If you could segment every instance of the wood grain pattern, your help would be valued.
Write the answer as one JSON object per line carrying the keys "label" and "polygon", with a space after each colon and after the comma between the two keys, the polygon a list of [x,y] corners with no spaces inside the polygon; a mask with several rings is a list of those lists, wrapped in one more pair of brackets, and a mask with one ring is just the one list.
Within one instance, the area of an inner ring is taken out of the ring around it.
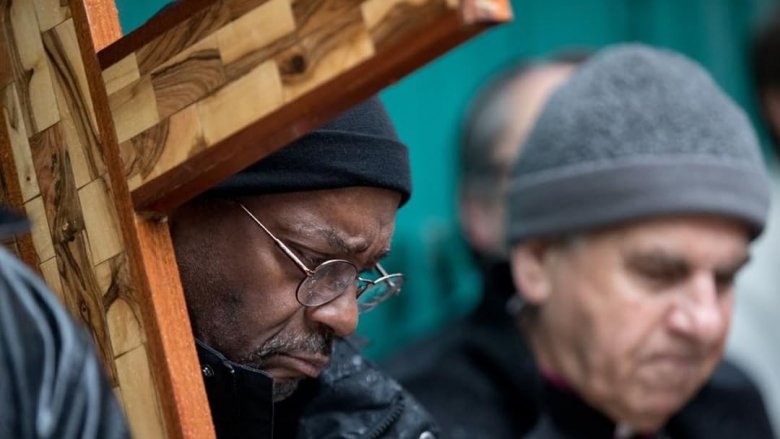
{"label": "wood grain pattern", "polygon": [[191,155],[199,152],[207,146],[203,134],[203,129],[200,123],[197,107],[193,105],[177,113],[168,119],[129,141],[119,145],[122,155],[129,186],[131,190],[140,185],[145,180],[154,178],[162,174]]}
{"label": "wood grain pattern", "polygon": [[226,78],[221,60],[216,37],[211,35],[196,43],[153,70],[151,74],[151,79],[157,104],[159,117],[163,119],[207,95],[226,82]]}
{"label": "wood grain pattern", "polygon": [[77,0],[84,1],[89,18],[90,27],[93,45],[95,52],[100,50],[121,38],[122,34],[117,8],[114,0]]}
{"label": "wood grain pattern", "polygon": [[188,47],[206,37],[229,21],[229,12],[220,1],[196,13],[191,17],[179,24],[136,52],[139,68],[141,75],[148,73]]}
{"label": "wood grain pattern", "polygon": [[130,305],[122,299],[117,299],[108,310],[108,319],[113,349],[118,355],[122,355],[127,352],[139,346],[143,343],[142,336],[143,329]]}
{"label": "wood grain pattern", "polygon": [[113,204],[109,186],[102,178],[97,178],[77,191],[83,211],[83,217],[88,238],[92,265],[97,265],[118,254],[123,250],[123,244],[119,232],[119,226]]}
{"label": "wood grain pattern", "polygon": [[70,18],[70,11],[68,7],[67,0],[35,0],[34,4],[40,32],[44,32],[54,27]]}
{"label": "wood grain pattern", "polygon": [[95,113],[87,83],[86,74],[80,59],[80,54],[73,21],[70,19],[42,35],[48,58],[54,74],[55,101],[62,117],[64,138],[68,145],[70,154],[74,164],[74,172],[78,188],[106,172],[101,144],[95,118]]}
{"label": "wood grain pattern", "polygon": [[[137,255],[142,261],[149,284],[155,286],[144,298],[150,301],[143,309],[151,313],[145,314],[146,332],[152,348],[155,342],[160,343],[161,348],[155,364],[155,372],[166,372],[158,375],[158,388],[177,390],[166,395],[161,401],[169,436],[179,438],[213,438],[215,434],[191,331],[185,302],[167,224],[160,221],[153,221],[137,215],[136,225],[139,247]],[[164,388],[160,383],[160,377],[169,380]]]}
{"label": "wood grain pattern", "polygon": [[422,22],[432,22],[450,7],[446,0],[369,0],[362,4],[362,13],[378,51],[408,37],[412,29],[408,27],[407,17],[412,15]]}
{"label": "wood grain pattern", "polygon": [[11,0],[6,33],[13,35],[14,44],[11,51],[11,59],[15,72],[17,90],[27,131],[31,134],[37,133],[57,122],[59,118],[56,106],[49,105],[54,99],[54,92],[48,65],[39,34],[39,28],[33,2],[29,0]]}
{"label": "wood grain pattern", "polygon": [[[5,112],[0,105],[0,199],[3,204],[11,208],[24,212],[24,203],[15,162],[10,138],[6,123]],[[18,257],[28,264],[33,271],[40,271],[37,265],[38,259],[30,233],[7,239],[3,244],[8,248]],[[0,31],[0,41],[4,41],[4,34]]]}
{"label": "wood grain pattern", "polygon": [[13,81],[14,77],[13,69],[10,54],[10,50],[4,36],[0,35],[0,89],[4,88],[8,84]]}
{"label": "wood grain pattern", "polygon": [[238,19],[246,14],[251,11],[255,10],[258,7],[271,0],[223,0],[229,11],[231,19],[234,20]]}
{"label": "wood grain pattern", "polygon": [[102,75],[106,88],[108,94],[111,94],[139,80],[140,74],[135,53],[132,53],[103,71]]}
{"label": "wood grain pattern", "polygon": [[[131,380],[122,379],[122,396],[133,430],[139,432],[137,437],[154,437],[160,430],[171,439],[214,438],[214,431],[196,354],[167,225],[153,222],[151,218],[137,216],[134,211],[119,154],[118,142],[111,115],[108,97],[102,79],[97,57],[92,49],[89,25],[83,5],[75,0],[71,5],[79,43],[104,147],[109,179],[126,250],[135,291],[135,300],[140,310],[147,342],[145,346],[149,356],[148,369],[153,373],[150,381],[145,373],[140,375],[148,382],[154,382],[152,391],[144,393],[144,385],[135,386]],[[132,414],[137,412],[130,407],[145,403],[145,408],[158,407],[157,416]],[[126,357],[141,348],[137,348],[119,358]],[[199,0],[190,0],[189,5]]]}
{"label": "wood grain pattern", "polygon": [[[284,36],[291,34],[296,27],[290,0],[270,0],[253,10],[249,10],[229,24],[220,29],[216,34],[222,61],[225,65],[232,63],[243,57],[267,46]],[[241,7],[248,7],[245,3]]]}
{"label": "wood grain pattern", "polygon": [[[120,136],[122,157],[132,162],[124,165],[137,209],[164,212],[268,153],[293,140],[310,128],[374,93],[382,87],[478,32],[507,18],[483,14],[464,24],[461,8],[466,1],[434,0],[224,0],[203,9],[200,17],[189,19],[150,40],[137,40],[134,52],[140,62],[149,65],[138,70],[165,71],[169,65],[191,60],[186,71],[166,71],[165,83],[188,91],[161,99],[163,87],[153,86],[160,120],[145,130],[130,137]],[[206,147],[187,141],[198,148],[176,153],[160,151],[161,140],[170,126],[169,117],[189,105],[196,105],[199,123],[190,123],[193,133],[180,133],[187,139],[199,139],[202,129]],[[203,78],[213,78],[208,86],[189,84],[200,69]],[[490,4],[507,6],[506,0],[482,0],[481,11],[490,11]],[[262,71],[266,90],[246,77]],[[180,163],[152,164],[163,157],[182,159]],[[220,54],[221,67],[213,55],[214,35]],[[281,103],[277,103],[277,74],[282,85]],[[239,151],[244,141],[252,145],[252,153]],[[191,59],[193,53],[203,53],[208,62]],[[114,117],[119,127],[126,116],[115,112]],[[264,139],[268,148],[257,148],[257,139]],[[193,176],[191,169],[204,169],[200,177]],[[317,101],[338,102],[338,106],[322,105]],[[206,16],[219,16],[201,26]],[[112,103],[120,97],[118,91],[110,96]],[[296,110],[283,110],[282,105],[293,106]],[[274,63],[279,72],[273,72],[269,63]],[[138,169],[157,169],[153,174]]]}
{"label": "wood grain pattern", "polygon": [[23,110],[17,93],[16,82],[6,87],[2,97],[2,108],[6,131],[13,153],[13,158],[23,201],[27,201],[37,196],[40,192],[35,176],[35,172],[29,142],[27,128],[24,121]]}
{"label": "wood grain pattern", "polygon": [[107,46],[97,52],[100,66],[104,69],[133,53],[142,47],[204,9],[214,4],[216,0],[189,0],[171,2],[151,17],[146,23]]}
{"label": "wood grain pattern", "polygon": [[224,139],[235,131],[245,127],[254,121],[282,105],[283,99],[281,80],[275,63],[267,62],[257,67],[239,79],[230,83],[211,96],[196,104],[206,143],[212,145]]}
{"label": "wood grain pattern", "polygon": [[31,226],[31,235],[36,254],[36,263],[53,259],[55,255],[51,237],[49,224],[47,219],[44,205],[41,197],[36,197],[25,203],[25,216],[29,219]]}
{"label": "wood grain pattern", "polygon": [[107,317],[112,345],[115,355],[120,356],[146,342],[143,327],[139,303],[139,299],[136,294],[137,290],[134,286],[126,253],[123,252],[115,257],[96,266],[96,273],[101,290],[104,291],[104,306],[108,310]]}
{"label": "wood grain pattern", "polygon": [[126,415],[128,419],[133,437],[139,438],[160,439],[166,438],[165,431],[160,422],[149,422],[155,420],[161,419],[160,409],[156,402],[155,387],[152,379],[149,361],[145,346],[142,345],[116,359],[119,382],[120,388],[134,389],[134,392],[123,392],[123,401]]}
{"label": "wood grain pattern", "polygon": [[[92,329],[96,344],[138,437],[210,438],[214,435],[168,229],[163,217],[146,209],[167,210],[210,186],[220,179],[270,153],[483,28],[486,23],[464,27],[461,12],[451,0],[434,0],[447,7],[420,14],[420,3],[387,6],[373,25],[367,26],[360,0],[193,0],[179,2],[152,20],[152,26],[113,43],[100,58],[124,63],[102,75],[94,49],[102,37],[89,28],[88,12],[110,0],[70,0],[65,11],[45,9],[54,17],[71,16],[58,23],[40,13],[55,0],[0,0],[0,25],[10,67],[3,92],[2,130],[8,149],[26,150],[34,172],[28,174],[39,189],[28,193],[47,220],[54,257],[38,263],[73,312]],[[13,181],[25,183],[24,171]],[[129,185],[138,185],[131,196]]]}
{"label": "wood grain pattern", "polygon": [[[116,140],[87,22],[85,5],[79,0],[73,0],[63,9],[49,9],[55,4],[50,0],[0,0],[0,60],[10,59],[1,70],[3,85],[0,89],[0,158],[2,162],[1,197],[19,207],[26,205],[34,220],[36,233],[7,243],[21,253],[28,248],[25,260],[38,270],[70,311],[89,328],[110,380],[124,400],[133,401],[132,415],[133,429],[146,437],[165,437],[167,423],[163,421],[150,363],[133,359],[133,355],[147,355],[144,330],[156,331],[159,326],[143,324],[142,304],[151,302],[135,293],[140,289],[150,290],[142,277],[138,277],[138,289],[134,284],[138,272],[125,253],[114,200],[124,195],[125,223],[135,221],[125,180],[118,163]],[[166,354],[161,352],[159,339],[169,337],[155,334],[155,369],[165,370],[160,375],[182,373],[188,387],[181,398],[164,404],[172,422],[167,437],[177,438],[192,437],[213,438],[205,395],[200,376],[186,314],[170,330],[186,334],[177,340],[188,348],[189,367],[172,352],[170,367]],[[115,178],[108,179],[104,147],[107,142],[113,145]],[[98,102],[104,114],[100,130],[92,102]],[[117,364],[132,365],[123,369],[125,385],[120,389]],[[59,118],[47,124],[40,109],[47,109]],[[161,392],[167,395],[177,393],[161,378]],[[185,415],[191,403],[201,411],[191,419]],[[131,362],[114,361],[119,354]],[[36,15],[49,14],[37,24]],[[120,195],[113,190],[118,181]],[[48,80],[44,82],[42,72],[47,72]],[[20,186],[26,184],[25,197]]]}
{"label": "wood grain pattern", "polygon": [[44,280],[52,292],[56,295],[60,302],[64,304],[65,298],[59,271],[58,263],[56,258],[52,256],[52,258],[40,264],[40,270]]}
{"label": "wood grain pattern", "polygon": [[157,124],[160,120],[153,85],[149,76],[145,76],[139,81],[124,88],[110,96],[110,105],[114,118],[116,133],[119,142],[123,142]]}
{"label": "wood grain pattern", "polygon": [[82,210],[71,168],[69,156],[63,142],[59,124],[55,125],[32,139],[38,182],[42,189],[41,198],[50,231],[50,235],[58,262],[65,304],[91,331],[97,350],[111,381],[115,383],[115,370],[113,366],[113,355],[107,330],[101,292],[92,269],[92,259],[86,234]]}
{"label": "wood grain pattern", "polygon": [[[54,70],[57,82],[67,84],[67,88],[74,97],[73,101],[77,101],[84,114],[85,123],[88,120],[93,131],[96,130],[96,125],[94,109],[89,93],[84,67],[80,61],[80,55],[73,19],[69,19],[43,34],[43,40],[46,51]],[[100,151],[97,149],[93,152],[100,155]]]}
{"label": "wood grain pattern", "polygon": [[317,37],[310,37],[302,40],[301,44],[280,54],[276,59],[279,65],[284,86],[284,95],[285,101],[291,101],[325,83],[374,55],[374,48],[370,36],[361,23],[354,23],[350,25],[344,22],[344,26],[340,29],[333,42],[323,45]]}

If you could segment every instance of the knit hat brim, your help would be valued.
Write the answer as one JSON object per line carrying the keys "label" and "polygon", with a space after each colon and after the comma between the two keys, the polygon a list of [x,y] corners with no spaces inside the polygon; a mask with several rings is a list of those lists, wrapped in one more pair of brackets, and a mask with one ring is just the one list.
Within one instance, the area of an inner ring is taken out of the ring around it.
{"label": "knit hat brim", "polygon": [[515,244],[533,237],[549,237],[575,233],[642,219],[662,216],[694,214],[707,214],[730,217],[743,222],[748,226],[752,237],[758,236],[763,230],[769,195],[768,180],[764,174],[757,173],[753,167],[715,161],[707,158],[681,160],[677,157],[656,157],[651,159],[643,158],[634,163],[589,164],[562,169],[513,184],[512,192],[518,195],[512,197],[509,208],[512,221],[509,232],[511,244]]}
{"label": "knit hat brim", "polygon": [[604,49],[584,63],[548,100],[522,148],[514,168],[508,194],[508,241],[513,244],[532,238],[576,233],[646,218],[695,214],[709,214],[742,220],[755,239],[763,230],[769,206],[769,179],[761,157],[757,138],[744,111],[720,89],[706,71],[692,61],[676,53],[637,44],[622,44]]}
{"label": "knit hat brim", "polygon": [[209,196],[249,196],[261,193],[277,193],[332,189],[355,186],[380,187],[400,192],[402,206],[411,196],[408,150],[402,143],[386,138],[333,131],[316,131],[282,149],[244,171],[237,174],[209,191]]}
{"label": "knit hat brim", "polygon": [[320,128],[313,131],[229,178],[203,194],[209,197],[251,196],[264,194],[322,190],[358,186],[380,187],[401,193],[401,205],[405,204],[411,196],[411,173],[407,148],[398,138],[396,131],[380,99],[375,96],[346,111]]}

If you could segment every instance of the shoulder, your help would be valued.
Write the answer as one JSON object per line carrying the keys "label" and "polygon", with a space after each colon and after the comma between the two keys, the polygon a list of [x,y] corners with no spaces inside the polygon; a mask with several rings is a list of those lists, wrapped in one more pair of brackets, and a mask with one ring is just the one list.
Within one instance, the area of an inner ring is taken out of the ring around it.
{"label": "shoulder", "polygon": [[9,437],[97,437],[106,438],[129,437],[121,411],[105,378],[101,367],[92,350],[92,343],[85,331],[76,324],[45,285],[20,262],[4,250],[0,249],[0,359],[0,373],[8,382],[1,383],[0,406],[9,406],[5,398],[12,398],[15,415],[0,417],[0,432],[14,431]]}
{"label": "shoulder", "polygon": [[349,437],[360,437],[426,439],[438,437],[438,429],[429,413],[407,392],[394,380],[382,372],[360,354],[358,350],[349,340],[336,340],[331,362],[318,379],[315,395],[304,411],[299,431],[298,438],[319,439]]}
{"label": "shoulder", "polygon": [[514,326],[498,324],[493,325],[479,324],[472,321],[461,321],[449,325],[442,331],[400,352],[383,366],[432,413],[448,437],[455,438],[492,438],[515,437],[534,423],[537,410],[534,397],[537,373],[522,337]]}

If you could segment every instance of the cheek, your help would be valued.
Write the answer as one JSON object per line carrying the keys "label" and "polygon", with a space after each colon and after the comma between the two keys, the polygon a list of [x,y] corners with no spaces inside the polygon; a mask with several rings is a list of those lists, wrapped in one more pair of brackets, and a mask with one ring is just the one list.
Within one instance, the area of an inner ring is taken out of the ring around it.
{"label": "cheek", "polygon": [[293,266],[296,271],[288,270],[282,261],[263,251],[253,253],[235,254],[228,259],[231,263],[229,270],[223,277],[223,284],[213,288],[223,302],[216,306],[223,312],[214,314],[214,319],[219,319],[220,331],[228,352],[222,352],[231,357],[240,357],[251,352],[296,320],[296,316],[302,316],[301,307],[295,296],[298,284],[303,274]]}
{"label": "cheek", "polygon": [[663,315],[664,305],[661,301],[638,294],[630,283],[618,278],[609,277],[595,279],[584,283],[569,305],[573,308],[568,319],[577,322],[571,339],[577,342],[571,348],[579,353],[581,384],[587,391],[602,398],[613,399],[630,392],[643,355],[649,350],[656,333],[663,327]]}

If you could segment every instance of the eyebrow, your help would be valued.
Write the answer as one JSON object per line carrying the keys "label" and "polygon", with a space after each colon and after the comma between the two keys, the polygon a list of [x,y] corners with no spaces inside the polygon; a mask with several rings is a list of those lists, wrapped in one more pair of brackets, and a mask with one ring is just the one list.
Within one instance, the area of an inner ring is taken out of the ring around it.
{"label": "eyebrow", "polygon": [[751,257],[748,253],[734,262],[729,264],[726,264],[722,266],[716,267],[715,273],[719,275],[727,275],[736,273],[742,269],[746,265],[750,262]]}
{"label": "eyebrow", "polygon": [[[658,250],[653,251],[629,254],[626,258],[626,263],[629,267],[640,270],[647,269],[663,271],[666,275],[674,275],[678,276],[687,275],[690,271],[692,267],[684,258]],[[743,255],[732,262],[717,266],[712,271],[717,275],[731,275],[737,272],[748,263],[750,259],[750,255]]]}
{"label": "eyebrow", "polygon": [[[296,227],[299,233],[312,233],[317,234],[325,238],[331,248],[336,252],[353,255],[362,253],[369,248],[369,243],[364,239],[360,239],[355,242],[350,243],[348,239],[341,233],[333,227],[307,224]],[[390,248],[385,248],[377,255],[372,258],[369,262],[369,266],[372,267],[380,260],[387,256],[390,252]]]}
{"label": "eyebrow", "polygon": [[682,277],[690,272],[691,268],[689,264],[684,258],[661,251],[654,250],[647,252],[641,252],[631,253],[626,256],[626,265],[634,270],[643,271],[650,270],[654,272],[664,272],[662,274]]}

